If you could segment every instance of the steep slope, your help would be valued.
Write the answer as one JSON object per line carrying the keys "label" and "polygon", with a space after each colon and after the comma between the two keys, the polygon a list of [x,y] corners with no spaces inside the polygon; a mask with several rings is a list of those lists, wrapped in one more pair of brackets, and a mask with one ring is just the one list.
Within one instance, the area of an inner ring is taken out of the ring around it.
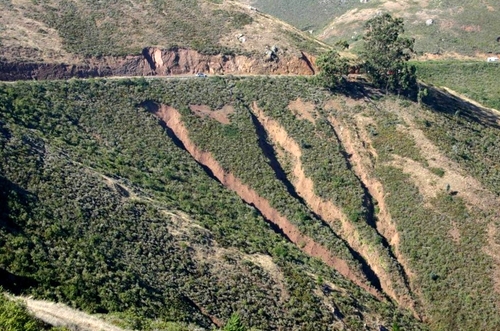
{"label": "steep slope", "polygon": [[152,2],[129,1],[124,3],[109,0],[96,2],[71,0],[73,1],[10,1],[0,3],[0,16],[2,20],[0,34],[2,53],[0,60],[0,71],[5,74],[31,69],[31,77],[26,73],[24,79],[66,78],[71,76],[84,77],[117,75],[126,76],[158,74],[163,75],[205,71],[221,73],[282,73],[311,74],[309,58],[324,50],[325,46],[291,26],[250,8],[231,1],[187,0],[180,1],[164,0]]}
{"label": "steep slope", "polygon": [[464,55],[478,56],[485,57],[488,52],[500,53],[500,43],[496,41],[499,36],[500,24],[497,19],[500,6],[497,1],[447,1],[421,0],[413,2],[398,0],[359,1],[355,0],[335,1],[311,1],[306,7],[299,1],[282,1],[256,0],[252,4],[264,11],[289,22],[304,30],[310,30],[320,39],[324,41],[333,42],[340,39],[344,39],[355,44],[359,40],[363,32],[362,27],[364,22],[381,12],[388,12],[396,16],[404,18],[408,34],[416,38],[416,50],[424,53],[441,54],[457,57]]}
{"label": "steep slope", "polygon": [[0,269],[4,289],[66,303],[89,312],[99,312],[125,321],[124,328],[153,329],[158,321],[208,329],[222,325],[237,311],[246,325],[262,329],[355,330],[394,326],[407,329],[497,330],[499,326],[498,257],[500,146],[497,126],[468,102],[450,103],[452,96],[431,92],[422,100],[428,107],[393,97],[384,97],[359,83],[355,94],[330,94],[302,78],[211,78],[203,79],[81,81],[3,84],[1,88],[1,184]]}
{"label": "steep slope", "polygon": [[[406,311],[384,297],[366,271],[366,265],[333,230],[316,218],[301,201],[289,196],[283,182],[270,180],[267,189],[238,170],[226,167],[235,157],[247,156],[225,147],[238,137],[235,130],[254,135],[246,151],[258,151],[256,170],[263,169],[262,176],[275,175],[258,143],[259,139],[248,113],[242,112],[244,103],[236,104],[223,123],[191,110],[190,105],[207,105],[214,110],[241,98],[243,90],[260,80],[242,81],[217,79],[201,80],[143,81],[83,81],[5,84],[1,86],[1,152],[2,196],[1,251],[2,286],[7,290],[65,303],[85,311],[103,313],[122,321],[122,328],[153,329],[161,322],[174,322],[186,328],[222,326],[233,312],[238,312],[246,325],[268,330],[303,328],[307,330],[357,329],[364,324],[371,329],[396,323],[412,330],[426,329]],[[189,151],[196,155],[185,136],[176,131],[179,127],[166,118],[167,128],[153,114],[156,104],[171,105],[179,110],[191,141],[196,142],[200,151],[210,151],[199,137],[225,132],[213,142],[226,149],[226,159],[217,151],[212,151],[214,160],[193,158]],[[258,200],[237,195],[244,186],[232,179],[230,173],[236,174],[265,199],[300,231],[283,223],[273,225],[273,213]],[[284,88],[294,81],[274,79],[268,81]],[[335,267],[343,260],[350,271]],[[243,121],[235,127],[236,117]],[[292,91],[302,93],[297,85]]]}

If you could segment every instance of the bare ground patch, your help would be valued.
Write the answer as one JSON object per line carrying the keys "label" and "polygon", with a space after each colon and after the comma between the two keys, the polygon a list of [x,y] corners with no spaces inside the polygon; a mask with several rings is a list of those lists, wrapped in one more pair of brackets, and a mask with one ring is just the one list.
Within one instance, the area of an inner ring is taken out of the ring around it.
{"label": "bare ground patch", "polygon": [[440,168],[444,170],[444,177],[439,177],[431,172],[419,163],[411,160],[395,157],[394,165],[398,166],[408,173],[411,174],[424,197],[435,197],[438,191],[445,189],[450,184],[450,191],[454,191],[457,195],[465,200],[468,206],[475,206],[485,210],[495,210],[500,202],[500,198],[495,197],[492,193],[482,187],[482,185],[474,178],[466,174],[458,164],[449,159],[440,152],[437,146],[432,143],[425,135],[423,131],[417,128],[414,122],[414,115],[409,111],[400,111],[397,107],[389,106],[385,109],[391,109],[406,122],[407,128],[403,129],[413,138],[422,155],[426,160],[430,168]]}
{"label": "bare ground patch", "polygon": [[206,105],[189,105],[191,111],[200,117],[209,117],[217,121],[222,124],[230,124],[230,120],[229,116],[235,112],[234,106],[230,105],[226,105],[222,108],[217,110],[212,111],[210,107]]}
{"label": "bare ground patch", "polygon": [[50,325],[75,328],[81,331],[93,331],[97,330],[102,331],[126,331],[126,330],[113,325],[89,314],[74,309],[60,303],[55,303],[47,301],[37,300],[31,298],[19,297],[24,302],[31,313],[39,319]]}
{"label": "bare ground patch", "polygon": [[460,231],[457,224],[453,221],[451,225],[451,227],[448,233],[453,241],[458,244],[459,242],[460,244],[461,236]]}
{"label": "bare ground patch", "polygon": [[316,114],[315,107],[314,103],[310,102],[306,102],[299,98],[299,99],[293,101],[288,105],[288,109],[289,109],[300,119],[304,119],[309,121],[314,124],[315,124],[315,118]]}
{"label": "bare ground patch", "polygon": [[[366,134],[364,138],[357,130],[353,131],[348,129],[348,125],[342,125],[341,122],[334,117],[330,115],[329,120],[337,133],[346,151],[350,156],[350,160],[354,171],[357,175],[359,179],[363,182],[379,210],[377,216],[377,229],[380,233],[394,249],[394,255],[406,274],[412,280],[416,279],[414,273],[412,273],[408,263],[400,251],[400,243],[399,234],[388,209],[385,199],[385,193],[382,183],[371,174],[371,170],[374,166],[374,156],[376,156]],[[415,312],[415,303],[409,295],[402,295],[398,298],[405,307],[411,307]],[[372,122],[372,119],[358,115],[357,118],[361,125]],[[400,286],[406,287],[402,279]]]}

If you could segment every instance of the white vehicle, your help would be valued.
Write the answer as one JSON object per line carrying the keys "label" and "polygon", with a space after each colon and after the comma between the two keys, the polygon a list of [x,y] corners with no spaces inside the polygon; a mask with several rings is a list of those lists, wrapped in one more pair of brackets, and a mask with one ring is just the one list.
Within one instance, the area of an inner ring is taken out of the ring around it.
{"label": "white vehicle", "polygon": [[488,57],[487,60],[487,62],[499,62],[499,58],[497,57]]}
{"label": "white vehicle", "polygon": [[205,73],[199,72],[196,74],[196,77],[207,77],[207,75]]}

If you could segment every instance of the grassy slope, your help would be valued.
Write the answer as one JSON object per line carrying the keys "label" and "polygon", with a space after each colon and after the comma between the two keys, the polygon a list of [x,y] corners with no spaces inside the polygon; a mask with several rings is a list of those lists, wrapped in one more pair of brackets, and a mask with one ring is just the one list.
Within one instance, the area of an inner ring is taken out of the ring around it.
{"label": "grassy slope", "polygon": [[414,62],[417,68],[417,74],[421,80],[436,86],[444,86],[456,91],[488,107],[494,108],[500,110],[500,85],[497,78],[500,77],[500,65],[496,63],[474,62],[444,61],[427,61],[425,62]]}
{"label": "grassy slope", "polygon": [[[405,312],[404,316],[391,304],[380,303],[317,261],[309,259],[272,230],[255,211],[211,179],[187,153],[175,145],[152,115],[139,105],[148,100],[170,103],[178,107],[202,101],[215,107],[229,100],[227,85],[233,81],[209,79],[196,81],[147,82],[143,81],[80,81],[3,85],[0,94],[2,101],[1,136],[2,212],[4,216],[1,231],[1,268],[18,277],[27,277],[22,285],[37,284],[22,291],[44,298],[63,301],[91,312],[118,313],[131,327],[145,329],[154,327],[152,321],[156,319],[209,326],[208,314],[224,322],[233,311],[238,311],[247,324],[263,329],[287,328],[326,329],[328,325],[341,323],[326,304],[333,305],[344,315],[342,322],[356,330],[364,323],[389,325],[394,321],[408,329],[421,329]],[[269,255],[280,271],[281,278],[268,272],[252,260],[255,254]],[[326,298],[318,293],[325,282],[335,287]],[[237,128],[221,130],[230,138]],[[290,299],[281,301],[282,290]],[[241,88],[253,86],[243,82]],[[182,217],[181,211],[191,217]]]}
{"label": "grassy slope", "polygon": [[[358,1],[350,0],[345,1],[341,4],[337,1],[326,2],[322,1],[313,1],[306,6],[299,1],[280,1],[256,0],[256,5],[264,11],[293,24],[302,29],[314,29],[315,33],[332,42],[341,39],[352,41],[359,40],[358,36],[362,34],[362,21],[372,17],[379,10],[391,12],[396,16],[404,17],[408,33],[416,39],[416,50],[429,53],[446,52],[455,52],[466,54],[493,52],[500,52],[500,44],[495,41],[499,34],[500,24],[497,17],[500,8],[497,2],[493,1],[414,1],[410,3],[405,1],[371,1],[365,4]],[[430,18],[434,19],[434,25],[426,26],[425,21]],[[347,13],[341,20],[337,18]],[[356,7],[358,11],[350,11]]]}

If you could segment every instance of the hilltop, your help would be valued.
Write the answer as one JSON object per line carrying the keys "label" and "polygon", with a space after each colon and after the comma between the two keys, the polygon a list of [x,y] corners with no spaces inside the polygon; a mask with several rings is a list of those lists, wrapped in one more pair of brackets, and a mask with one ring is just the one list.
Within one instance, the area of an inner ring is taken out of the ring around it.
{"label": "hilltop", "polygon": [[347,40],[356,48],[363,34],[363,23],[380,13],[388,12],[395,16],[404,18],[408,35],[416,38],[416,50],[421,53],[427,53],[458,58],[465,55],[486,57],[489,52],[500,54],[500,43],[497,39],[500,35],[500,24],[498,20],[500,5],[497,1],[442,1],[424,0],[414,1],[392,0],[379,0],[361,1],[357,0],[331,1],[312,0],[305,7],[301,1],[265,0],[256,0],[251,2],[261,10],[289,22],[304,31],[309,31],[321,40],[331,43],[341,39]]}
{"label": "hilltop", "polygon": [[101,1],[6,1],[0,2],[0,44],[2,51],[0,62],[1,80],[109,76],[164,75],[194,73],[200,71],[215,73],[280,73],[313,74],[315,69],[310,66],[314,56],[328,47],[287,24],[244,5],[230,1],[189,0],[177,1],[168,0],[148,2],[140,1],[119,2],[107,0]]}

